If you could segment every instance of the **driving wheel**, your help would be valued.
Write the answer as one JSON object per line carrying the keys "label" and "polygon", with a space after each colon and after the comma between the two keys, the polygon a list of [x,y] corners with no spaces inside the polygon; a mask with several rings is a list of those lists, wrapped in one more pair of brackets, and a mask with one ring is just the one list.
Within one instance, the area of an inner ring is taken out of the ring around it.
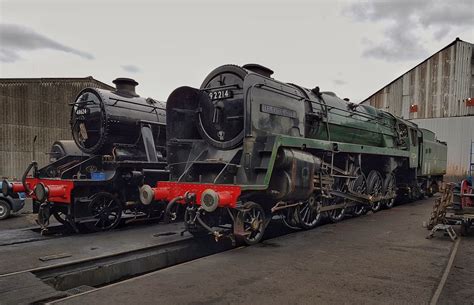
{"label": "driving wheel", "polygon": [[239,211],[237,215],[238,221],[242,223],[243,229],[242,234],[235,237],[244,242],[246,245],[252,245],[258,243],[263,237],[266,224],[265,212],[262,207],[258,204],[254,202],[248,202],[243,209]]}
{"label": "driving wheel", "polygon": [[[378,197],[382,195],[383,181],[381,174],[377,171],[375,170],[371,170],[367,178],[367,194],[373,197]],[[380,210],[382,206],[382,201],[380,200],[376,200],[378,201],[372,202],[372,208],[371,208],[374,213],[379,211]]]}
{"label": "driving wheel", "polygon": [[311,195],[309,199],[304,202],[296,208],[296,215],[299,225],[304,229],[311,229],[317,226],[321,221],[322,215],[320,210],[322,206],[321,200],[321,196]]}
{"label": "driving wheel", "polygon": [[89,204],[89,214],[93,217],[93,221],[86,222],[85,225],[89,230],[97,232],[100,231],[105,231],[113,229],[118,226],[120,222],[122,214],[122,206],[120,201],[116,197],[109,193],[105,192],[100,192],[93,196],[91,201]]}

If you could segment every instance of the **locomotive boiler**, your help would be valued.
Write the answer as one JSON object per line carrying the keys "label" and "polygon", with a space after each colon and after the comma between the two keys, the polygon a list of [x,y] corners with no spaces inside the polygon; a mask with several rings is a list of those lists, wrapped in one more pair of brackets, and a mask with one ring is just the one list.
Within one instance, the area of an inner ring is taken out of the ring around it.
{"label": "locomotive boiler", "polygon": [[73,140],[58,140],[53,143],[51,147],[49,154],[48,152],[50,159],[50,163],[52,163],[67,155],[74,156],[80,156],[84,155],[84,152],[82,152]]}
{"label": "locomotive boiler", "polygon": [[74,141],[84,153],[98,155],[108,155],[118,153],[120,158],[129,158],[132,154],[134,159],[154,161],[163,157],[163,147],[165,140],[165,134],[162,130],[165,122],[164,104],[151,98],[140,98],[135,91],[135,86],[139,84],[131,79],[119,78],[113,81],[117,88],[115,92],[99,89],[84,89],[79,95],[72,108],[71,115],[71,128]]}
{"label": "locomotive boiler", "polygon": [[[4,183],[3,193],[25,190],[34,200],[34,211],[38,213],[38,221],[45,229],[49,223],[49,218],[52,214],[58,221],[70,225],[77,230],[84,228],[96,231],[112,229],[118,225],[123,215],[157,217],[163,213],[163,204],[140,204],[138,188],[145,183],[158,180],[168,180],[168,172],[165,168],[166,162],[166,117],[164,103],[153,99],[140,97],[135,91],[136,81],[125,78],[114,79],[116,90],[108,90],[89,88],[82,90],[72,104],[70,124],[74,143],[63,141],[57,142],[52,155],[53,162],[39,169],[34,160],[27,169],[21,182],[11,183]],[[31,171],[33,176],[27,176]]]}
{"label": "locomotive boiler", "polygon": [[272,215],[278,214],[288,226],[309,229],[318,225],[324,216],[333,222],[341,220],[348,213],[359,215],[371,210],[375,212],[383,207],[391,209],[397,195],[402,193],[412,199],[432,191],[445,173],[446,163],[446,144],[438,141],[432,132],[420,129],[415,124],[369,106],[350,103],[331,92],[323,92],[317,87],[310,89],[272,79],[273,70],[252,63],[245,66],[225,65],[217,68],[206,77],[200,88],[180,87],[169,96],[167,103],[167,141],[170,182],[159,182],[153,186],[145,185],[141,188],[141,200],[145,203],[151,200],[168,200],[172,204],[186,204],[185,222],[187,230],[196,235],[211,232],[216,238],[228,234],[249,244],[259,242]]}

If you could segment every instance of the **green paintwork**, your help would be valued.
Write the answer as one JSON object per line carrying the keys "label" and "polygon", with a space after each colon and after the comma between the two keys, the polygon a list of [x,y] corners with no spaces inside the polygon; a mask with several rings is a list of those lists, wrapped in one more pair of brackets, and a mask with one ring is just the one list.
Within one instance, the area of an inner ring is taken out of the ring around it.
{"label": "green paintwork", "polygon": [[420,165],[421,169],[420,175],[427,176],[437,176],[446,174],[447,160],[447,146],[443,144],[436,141],[434,133],[428,130],[424,129],[420,129],[423,135],[423,143],[420,149],[421,160]]}
{"label": "green paintwork", "polygon": [[333,142],[322,140],[284,136],[280,135],[275,137],[274,145],[273,146],[268,169],[266,173],[263,185],[241,185],[243,190],[262,190],[267,188],[273,172],[273,168],[279,147],[291,147],[303,149],[310,149],[332,151],[335,143],[338,147],[338,152],[372,154],[399,157],[409,157],[411,152],[390,148],[379,147],[347,143]]}
{"label": "green paintwork", "polygon": [[[244,141],[244,154],[249,156],[248,160],[252,159],[254,140],[264,135],[267,143],[274,147],[265,147],[265,151],[271,151],[270,160],[261,168],[267,170],[259,175],[258,183],[242,184],[242,188],[247,190],[266,189],[270,182],[277,153],[280,147],[289,147],[312,150],[332,151],[344,153],[377,155],[404,158],[408,160],[408,167],[414,169],[420,167],[419,142],[422,137],[421,132],[415,124],[396,117],[386,112],[367,105],[358,105],[350,104],[330,93],[324,93],[318,94],[310,90],[279,82],[273,79],[268,79],[252,73],[245,78],[244,87],[246,102],[246,108],[250,114]],[[271,112],[261,110],[268,105],[274,108]],[[250,168],[247,162],[246,169]]]}
{"label": "green paintwork", "polygon": [[[322,124],[317,133],[305,135],[309,138],[328,140],[338,142],[368,145],[382,147],[394,147],[393,139],[397,136],[394,128],[396,119],[384,112],[367,105],[359,105],[352,110],[349,108],[348,103],[332,95],[324,94],[324,105],[319,105],[317,102],[311,101],[314,110],[318,107],[324,112],[327,107],[327,117],[325,121],[328,125]],[[327,130],[327,129],[329,129],[329,136]]]}

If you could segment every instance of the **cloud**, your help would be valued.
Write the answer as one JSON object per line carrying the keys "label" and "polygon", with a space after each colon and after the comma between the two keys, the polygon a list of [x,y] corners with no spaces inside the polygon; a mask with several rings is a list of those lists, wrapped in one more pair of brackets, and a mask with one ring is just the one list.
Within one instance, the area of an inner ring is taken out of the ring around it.
{"label": "cloud", "polygon": [[433,34],[434,38],[439,41],[440,40],[444,38],[444,37],[448,35],[451,30],[450,27],[440,27],[440,28],[436,30]]}
{"label": "cloud", "polygon": [[426,7],[427,12],[423,11],[418,12],[419,14],[419,20],[422,25],[426,27],[434,26],[461,27],[470,26],[474,25],[474,2],[471,0],[458,0],[454,2],[444,1],[437,0],[432,6],[429,2],[426,3]]}
{"label": "cloud", "polygon": [[397,27],[389,27],[384,32],[387,40],[378,45],[370,41],[366,44],[366,48],[363,52],[362,55],[366,57],[371,57],[384,60],[393,61],[404,61],[415,60],[426,57],[430,54],[419,38],[411,30],[413,25],[408,22],[404,24],[401,24]]}
{"label": "cloud", "polygon": [[32,51],[44,49],[49,49],[68,53],[76,55],[86,59],[93,59],[94,57],[92,54],[66,46],[41,34],[38,33],[28,27],[12,24],[0,24],[0,61],[10,63],[18,60],[22,57],[18,53],[29,51]]}
{"label": "cloud", "polygon": [[339,86],[347,84],[348,83],[344,80],[340,79],[334,79],[333,82],[335,85],[339,85]]}
{"label": "cloud", "polygon": [[14,62],[20,58],[16,53],[10,50],[0,47],[0,62],[3,62],[10,63]]}
{"label": "cloud", "polygon": [[392,61],[418,60],[429,55],[422,40],[423,30],[430,32],[435,40],[441,40],[455,30],[469,28],[474,25],[474,18],[472,14],[474,3],[470,0],[459,0],[454,3],[442,0],[426,1],[415,0],[387,1],[372,0],[368,2],[360,2],[351,4],[343,10],[343,14],[350,16],[354,20],[361,22],[377,22],[385,25],[384,33],[385,39],[379,42],[365,41],[366,48],[363,52],[363,56]]}
{"label": "cloud", "polygon": [[134,73],[140,72],[141,70],[140,68],[134,65],[122,65],[121,68],[127,72]]}

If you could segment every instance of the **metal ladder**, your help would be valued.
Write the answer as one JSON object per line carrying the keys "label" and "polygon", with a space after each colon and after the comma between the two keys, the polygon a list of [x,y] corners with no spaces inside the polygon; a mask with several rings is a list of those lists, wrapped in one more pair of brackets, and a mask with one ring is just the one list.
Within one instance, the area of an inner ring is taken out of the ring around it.
{"label": "metal ladder", "polygon": [[453,241],[457,239],[457,235],[452,226],[446,222],[446,213],[447,207],[451,205],[453,200],[453,184],[447,184],[441,197],[436,200],[431,214],[430,219],[426,227],[430,232],[426,238],[429,239],[433,238],[436,232],[441,231],[447,233],[451,239]]}

